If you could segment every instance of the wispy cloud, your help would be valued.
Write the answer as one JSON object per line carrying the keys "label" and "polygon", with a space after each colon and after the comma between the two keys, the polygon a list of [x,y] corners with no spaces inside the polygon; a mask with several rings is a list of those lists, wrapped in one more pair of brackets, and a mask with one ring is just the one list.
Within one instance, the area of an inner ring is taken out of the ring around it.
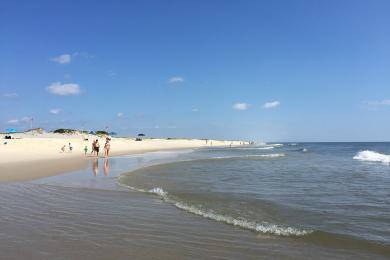
{"label": "wispy cloud", "polygon": [[73,83],[61,84],[61,82],[55,82],[53,83],[47,87],[47,91],[51,93],[51,94],[63,96],[73,95],[77,95],[80,94],[80,88],[78,84]]}
{"label": "wispy cloud", "polygon": [[278,101],[272,101],[264,103],[263,108],[270,109],[270,108],[274,108],[278,107],[281,103]]}
{"label": "wispy cloud", "polygon": [[76,57],[79,58],[90,59],[95,57],[86,52],[75,52],[72,54],[67,54],[69,53],[64,54],[54,57],[50,58],[50,60],[59,64],[63,64],[62,65],[71,63]]}
{"label": "wispy cloud", "polygon": [[14,118],[7,121],[7,124],[16,125],[22,123],[28,123],[32,121],[32,117],[26,117],[28,116],[24,117],[20,119]]}
{"label": "wispy cloud", "polygon": [[190,111],[194,112],[198,112],[200,110],[198,108],[194,108]]}
{"label": "wispy cloud", "polygon": [[390,106],[390,99],[385,99],[387,100],[375,101],[368,101],[364,103],[371,106]]}
{"label": "wispy cloud", "polygon": [[124,116],[124,113],[122,112],[118,112],[117,115],[118,118],[120,118]]}
{"label": "wispy cloud", "polygon": [[11,119],[7,121],[7,124],[13,124],[14,125],[19,123],[19,120],[17,119]]}
{"label": "wispy cloud", "polygon": [[173,77],[172,77],[167,81],[171,84],[180,83],[184,82],[184,78],[179,76],[175,76]]}
{"label": "wispy cloud", "polygon": [[117,73],[115,71],[111,70],[110,69],[107,73],[107,74],[109,77],[113,77],[117,76]]}
{"label": "wispy cloud", "polygon": [[27,123],[32,121],[34,119],[32,117],[28,116],[22,118],[21,117],[20,122]]}
{"label": "wispy cloud", "polygon": [[245,103],[237,103],[233,104],[232,108],[236,110],[247,110],[249,108],[249,104]]}
{"label": "wispy cloud", "polygon": [[6,93],[2,95],[4,98],[14,98],[18,97],[18,94],[16,93]]}
{"label": "wispy cloud", "polygon": [[68,54],[63,54],[61,55],[60,55],[56,57],[51,58],[50,60],[59,64],[68,64],[70,63],[72,59],[72,55]]}
{"label": "wispy cloud", "polygon": [[52,114],[56,115],[60,113],[61,113],[62,110],[58,108],[52,108],[54,109],[50,109],[49,112]]}

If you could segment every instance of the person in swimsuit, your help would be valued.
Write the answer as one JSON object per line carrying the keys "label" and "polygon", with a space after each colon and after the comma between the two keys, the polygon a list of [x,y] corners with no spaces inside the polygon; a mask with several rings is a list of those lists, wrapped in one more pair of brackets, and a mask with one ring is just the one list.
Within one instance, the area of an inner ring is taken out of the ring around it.
{"label": "person in swimsuit", "polygon": [[95,148],[96,156],[99,156],[100,145],[97,139],[95,143]]}
{"label": "person in swimsuit", "polygon": [[92,148],[91,146],[92,150],[91,148],[91,154],[93,154],[94,156],[95,151],[95,147],[96,141],[95,139],[92,143]]}
{"label": "person in swimsuit", "polygon": [[110,144],[108,140],[107,140],[104,147],[105,153],[105,157],[108,157],[109,155],[110,148]]}

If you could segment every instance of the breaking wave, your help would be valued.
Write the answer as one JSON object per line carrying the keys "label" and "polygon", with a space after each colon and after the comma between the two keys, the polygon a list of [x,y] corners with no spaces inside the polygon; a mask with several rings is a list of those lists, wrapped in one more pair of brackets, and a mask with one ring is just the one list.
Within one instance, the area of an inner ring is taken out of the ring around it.
{"label": "breaking wave", "polygon": [[[135,189],[136,190],[155,194],[162,198],[163,200],[172,204],[176,207],[187,212],[209,219],[239,227],[261,233],[282,236],[303,236],[314,232],[310,230],[303,230],[292,227],[287,227],[275,224],[265,222],[263,223],[258,223],[254,221],[250,221],[243,218],[235,218],[216,213],[211,210],[205,210],[195,206],[189,205],[188,204],[176,201],[170,197],[168,193],[161,188],[159,186],[148,191],[143,190]],[[133,187],[130,188],[134,189]]]}
{"label": "breaking wave", "polygon": [[385,164],[390,164],[390,155],[383,154],[375,152],[376,151],[364,150],[366,151],[361,151],[356,154],[353,158],[353,159],[362,161],[377,162],[381,162]]}
{"label": "breaking wave", "polygon": [[282,153],[277,153],[275,154],[269,154],[251,155],[234,156],[230,156],[212,157],[207,159],[207,160],[211,160],[228,159],[247,159],[264,158],[272,158],[283,157],[286,155]]}

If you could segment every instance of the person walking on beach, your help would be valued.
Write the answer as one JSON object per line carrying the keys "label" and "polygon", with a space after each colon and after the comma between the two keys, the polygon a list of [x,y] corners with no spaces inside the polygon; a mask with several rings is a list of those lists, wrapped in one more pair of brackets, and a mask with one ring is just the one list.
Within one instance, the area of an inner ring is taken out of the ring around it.
{"label": "person walking on beach", "polygon": [[95,144],[95,148],[96,156],[99,156],[100,145],[97,139],[96,138]]}
{"label": "person walking on beach", "polygon": [[92,155],[96,154],[95,153],[95,145],[96,143],[95,139],[92,143],[91,152]]}
{"label": "person walking on beach", "polygon": [[73,149],[73,148],[71,144],[72,143],[69,143],[68,147],[69,149],[70,154],[71,153]]}
{"label": "person walking on beach", "polygon": [[86,144],[84,148],[85,155],[86,157],[88,150],[87,146]]}
{"label": "person walking on beach", "polygon": [[66,152],[65,151],[66,145],[63,145],[61,148],[62,153]]}
{"label": "person walking on beach", "polygon": [[109,140],[107,140],[104,146],[105,153],[105,157],[108,157],[109,155],[110,148],[110,144]]}

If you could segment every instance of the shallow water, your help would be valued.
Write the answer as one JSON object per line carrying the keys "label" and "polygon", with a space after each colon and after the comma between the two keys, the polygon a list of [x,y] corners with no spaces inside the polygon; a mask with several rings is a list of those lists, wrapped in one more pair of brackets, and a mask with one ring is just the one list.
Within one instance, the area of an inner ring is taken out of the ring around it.
{"label": "shallow water", "polygon": [[247,259],[270,258],[292,259],[333,258],[385,259],[390,256],[390,166],[384,162],[353,159],[360,151],[369,150],[385,155],[390,153],[390,144],[381,143],[304,144],[277,146],[190,150],[178,152],[159,152],[116,158],[92,160],[88,168],[67,174],[24,183],[0,184],[0,249],[5,259],[67,259],[72,258],[95,259],[121,259],[125,258],[150,259],[208,259],[217,258],[232,259],[243,258]]}

